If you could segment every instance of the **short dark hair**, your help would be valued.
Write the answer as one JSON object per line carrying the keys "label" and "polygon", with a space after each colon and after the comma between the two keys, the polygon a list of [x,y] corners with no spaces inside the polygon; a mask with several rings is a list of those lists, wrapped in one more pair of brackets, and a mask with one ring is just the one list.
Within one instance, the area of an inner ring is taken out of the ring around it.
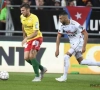
{"label": "short dark hair", "polygon": [[26,9],[30,9],[30,5],[27,3],[23,3],[20,7],[20,8],[25,7]]}
{"label": "short dark hair", "polygon": [[68,15],[67,12],[64,11],[60,13],[59,16],[64,15]]}

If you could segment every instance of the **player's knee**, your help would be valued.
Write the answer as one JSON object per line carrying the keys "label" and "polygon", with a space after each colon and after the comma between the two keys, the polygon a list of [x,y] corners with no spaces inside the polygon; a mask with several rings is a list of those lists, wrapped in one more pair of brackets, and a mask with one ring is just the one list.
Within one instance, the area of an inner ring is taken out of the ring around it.
{"label": "player's knee", "polygon": [[75,55],[76,59],[78,59],[82,57],[82,53],[81,52],[77,52]]}
{"label": "player's knee", "polygon": [[37,54],[37,51],[36,50],[32,50],[30,53],[29,58],[31,59],[35,59]]}
{"label": "player's knee", "polygon": [[81,52],[77,52],[75,55],[76,58],[79,64],[80,64],[80,63],[83,59]]}
{"label": "player's knee", "polygon": [[30,54],[29,59],[32,60],[30,59],[35,59],[37,57],[33,54]]}
{"label": "player's knee", "polygon": [[29,60],[29,53],[30,52],[26,51],[24,53],[24,60]]}
{"label": "player's knee", "polygon": [[24,60],[29,60],[29,57],[28,56],[24,56]]}
{"label": "player's knee", "polygon": [[64,61],[69,60],[70,56],[66,54],[65,56],[64,54]]}
{"label": "player's knee", "polygon": [[71,57],[73,55],[71,53],[67,52],[66,54]]}

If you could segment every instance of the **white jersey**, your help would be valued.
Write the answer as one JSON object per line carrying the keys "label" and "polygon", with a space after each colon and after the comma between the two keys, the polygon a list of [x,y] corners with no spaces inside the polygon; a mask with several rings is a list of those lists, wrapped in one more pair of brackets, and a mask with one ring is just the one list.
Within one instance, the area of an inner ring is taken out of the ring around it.
{"label": "white jersey", "polygon": [[70,20],[70,24],[69,25],[65,25],[61,24],[59,28],[58,33],[63,34],[61,33],[66,33],[69,39],[71,44],[75,43],[76,42],[77,43],[81,41],[82,43],[83,41],[83,36],[81,32],[84,30],[82,26],[77,22],[73,20]]}

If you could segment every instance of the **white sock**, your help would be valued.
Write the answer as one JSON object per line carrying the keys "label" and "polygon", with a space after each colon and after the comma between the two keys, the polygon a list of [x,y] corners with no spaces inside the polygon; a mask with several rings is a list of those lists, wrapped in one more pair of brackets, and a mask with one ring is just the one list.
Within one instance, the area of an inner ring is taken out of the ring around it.
{"label": "white sock", "polygon": [[63,77],[66,78],[67,78],[67,75],[70,64],[70,60],[69,62],[70,56],[69,55],[65,55],[64,58],[64,72]]}
{"label": "white sock", "polygon": [[100,62],[96,62],[95,60],[83,59],[80,64],[84,65],[95,66],[100,66]]}

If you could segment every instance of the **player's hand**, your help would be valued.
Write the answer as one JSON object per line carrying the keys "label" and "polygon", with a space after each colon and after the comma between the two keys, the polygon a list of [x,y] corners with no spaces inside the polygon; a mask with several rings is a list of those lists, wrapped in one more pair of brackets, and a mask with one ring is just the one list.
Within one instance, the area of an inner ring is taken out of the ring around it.
{"label": "player's hand", "polygon": [[55,55],[57,58],[59,54],[59,50],[56,50]]}
{"label": "player's hand", "polygon": [[25,38],[22,42],[22,46],[27,42],[27,38]]}
{"label": "player's hand", "polygon": [[86,47],[83,47],[82,49],[82,53],[84,53],[86,51]]}

